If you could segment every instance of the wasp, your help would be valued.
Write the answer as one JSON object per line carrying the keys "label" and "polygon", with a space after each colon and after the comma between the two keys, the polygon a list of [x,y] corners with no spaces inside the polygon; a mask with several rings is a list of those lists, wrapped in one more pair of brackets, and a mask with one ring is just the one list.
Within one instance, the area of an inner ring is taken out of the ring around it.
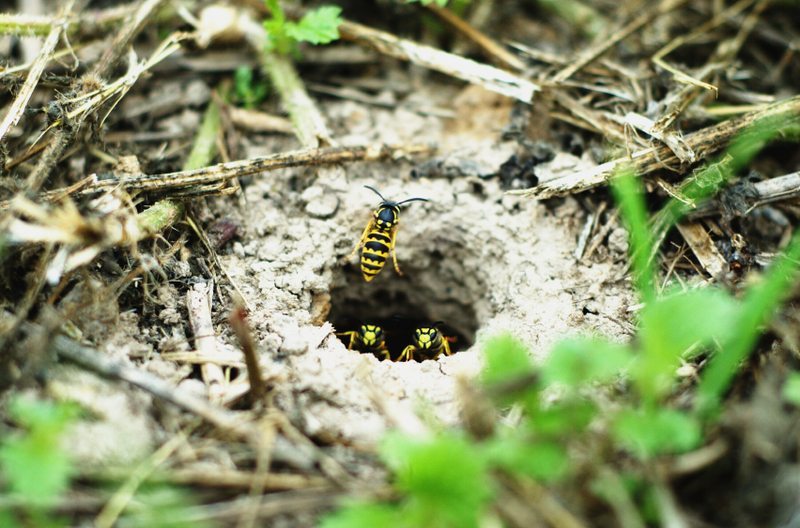
{"label": "wasp", "polygon": [[398,202],[386,200],[374,187],[364,185],[379,196],[382,201],[378,207],[373,211],[373,216],[364,230],[358,243],[348,258],[361,249],[360,267],[365,281],[369,282],[377,276],[383,268],[390,252],[397,275],[402,275],[397,262],[395,248],[396,236],[399,219],[400,206],[413,201],[428,201],[428,199],[415,197]]}
{"label": "wasp", "polygon": [[407,346],[399,356],[398,361],[407,361],[414,359],[420,361],[423,359],[436,359],[439,355],[443,353],[448,356],[453,354],[449,344],[455,342],[457,338],[444,336],[438,328],[439,322],[429,325],[425,325],[418,327],[414,330],[414,337],[413,344]]}
{"label": "wasp", "polygon": [[386,344],[385,337],[385,333],[382,327],[372,324],[361,324],[358,330],[338,333],[336,335],[347,340],[347,348],[351,350],[355,349],[364,353],[371,353],[380,359],[391,359]]}

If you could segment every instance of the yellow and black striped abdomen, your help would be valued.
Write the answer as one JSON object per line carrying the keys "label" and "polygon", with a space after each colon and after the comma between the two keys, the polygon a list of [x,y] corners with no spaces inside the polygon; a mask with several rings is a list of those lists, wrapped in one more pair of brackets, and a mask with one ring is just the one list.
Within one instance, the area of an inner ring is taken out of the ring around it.
{"label": "yellow and black striped abdomen", "polygon": [[365,281],[369,282],[382,270],[392,248],[392,230],[383,230],[375,228],[371,230],[367,233],[361,254],[361,270]]}

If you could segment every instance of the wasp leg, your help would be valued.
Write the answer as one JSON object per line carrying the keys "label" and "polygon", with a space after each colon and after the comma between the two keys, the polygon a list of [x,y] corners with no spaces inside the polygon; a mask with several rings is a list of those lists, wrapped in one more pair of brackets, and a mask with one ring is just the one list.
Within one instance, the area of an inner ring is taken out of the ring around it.
{"label": "wasp leg", "polygon": [[337,337],[343,336],[341,337],[349,338],[349,342],[347,346],[348,350],[353,350],[353,349],[358,332],[354,331],[350,331],[346,332],[336,333]]}
{"label": "wasp leg", "polygon": [[396,272],[399,276],[404,276],[400,269],[398,263],[396,255],[396,239],[397,231],[396,226],[392,233],[390,245],[394,268]]}
{"label": "wasp leg", "polygon": [[348,255],[347,260],[349,260],[362,248],[365,243],[368,233],[372,229],[374,221],[370,220],[364,230],[358,242],[350,254]]}
{"label": "wasp leg", "polygon": [[413,358],[415,349],[414,345],[408,345],[399,356],[397,361],[409,361]]}
{"label": "wasp leg", "polygon": [[453,354],[450,347],[450,339],[454,339],[452,340],[455,341],[455,338],[444,338],[442,342],[443,345],[442,349],[445,355],[449,356]]}

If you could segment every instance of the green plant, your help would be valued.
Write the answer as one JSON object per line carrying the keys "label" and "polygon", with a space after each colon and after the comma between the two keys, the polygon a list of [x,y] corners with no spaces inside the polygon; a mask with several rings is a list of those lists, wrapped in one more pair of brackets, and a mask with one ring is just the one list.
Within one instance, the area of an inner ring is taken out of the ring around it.
{"label": "green plant", "polygon": [[308,42],[316,45],[329,43],[339,38],[338,26],[342,23],[341,10],[338,6],[322,6],[309,11],[297,22],[288,20],[279,0],[264,0],[272,16],[263,22],[267,34],[267,51],[275,52],[286,55],[294,52],[298,42]]}
{"label": "green plant", "polygon": [[247,66],[242,65],[235,70],[234,79],[234,97],[235,101],[245,108],[251,109],[255,107],[264,100],[268,92],[267,85],[262,82],[254,82],[253,73],[253,69]]}
{"label": "green plant", "polygon": [[[719,287],[657,290],[652,257],[655,245],[639,179],[630,171],[622,171],[613,181],[614,195],[629,233],[634,282],[645,305],[640,312],[637,336],[627,345],[596,337],[570,338],[557,344],[540,367],[534,366],[525,347],[510,336],[499,336],[484,343],[484,367],[480,380],[485,395],[490,395],[496,414],[515,408],[518,418],[514,425],[494,424],[490,433],[470,437],[462,432],[440,432],[422,440],[393,435],[380,454],[396,477],[394,485],[401,498],[393,503],[351,505],[324,520],[325,528],[345,528],[379,524],[397,527],[421,525],[442,527],[475,526],[487,516],[504,513],[495,499],[501,489],[523,490],[529,503],[542,493],[527,491],[539,484],[563,486],[573,478],[590,476],[592,493],[605,501],[626,526],[643,526],[645,521],[657,524],[671,506],[663,498],[663,483],[653,476],[653,459],[692,450],[704,442],[704,429],[715,422],[724,393],[745,358],[753,351],[762,329],[790,289],[800,258],[800,231],[773,264],[740,298]],[[751,159],[781,129],[781,122],[760,122],[738,138],[718,161],[701,170],[683,189],[688,201],[672,200],[656,218],[655,233],[673,224],[689,209],[684,204],[706,200]],[[711,356],[707,366],[701,373],[693,406],[671,405],[677,367],[700,354]],[[800,404],[800,374],[793,373],[784,384],[783,395],[789,403]],[[616,472],[620,451],[632,455],[625,467],[625,475]],[[435,489],[444,495],[436,501]]]}
{"label": "green plant", "polygon": [[795,405],[800,406],[800,373],[796,372],[792,372],[787,378],[783,387],[782,395],[785,400]]}
{"label": "green plant", "polygon": [[6,490],[22,505],[21,509],[35,526],[53,526],[58,524],[46,514],[47,508],[67,490],[74,469],[67,453],[60,444],[62,434],[77,415],[79,409],[74,405],[34,400],[18,397],[10,401],[9,410],[10,417],[21,426],[21,430],[6,437],[0,444],[0,469]]}

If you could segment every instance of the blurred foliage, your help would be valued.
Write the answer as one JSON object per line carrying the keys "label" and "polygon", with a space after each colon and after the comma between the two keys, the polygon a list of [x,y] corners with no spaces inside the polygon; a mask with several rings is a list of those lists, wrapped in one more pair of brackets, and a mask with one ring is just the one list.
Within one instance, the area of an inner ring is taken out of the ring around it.
{"label": "blurred foliage", "polygon": [[268,88],[266,83],[262,81],[255,82],[253,69],[247,66],[242,65],[235,70],[234,79],[234,101],[242,107],[250,109],[254,108],[260,104],[266,97],[268,93]]}
{"label": "blurred foliage", "polygon": [[[36,526],[58,526],[63,524],[49,516],[46,512],[48,507],[67,491],[74,468],[69,456],[60,444],[62,434],[79,413],[79,409],[76,405],[54,403],[19,397],[10,400],[8,411],[10,418],[20,426],[20,430],[9,435],[0,442],[0,473],[2,477],[2,487],[23,505],[18,513],[29,524]],[[16,526],[16,518],[8,511],[2,526]]]}

